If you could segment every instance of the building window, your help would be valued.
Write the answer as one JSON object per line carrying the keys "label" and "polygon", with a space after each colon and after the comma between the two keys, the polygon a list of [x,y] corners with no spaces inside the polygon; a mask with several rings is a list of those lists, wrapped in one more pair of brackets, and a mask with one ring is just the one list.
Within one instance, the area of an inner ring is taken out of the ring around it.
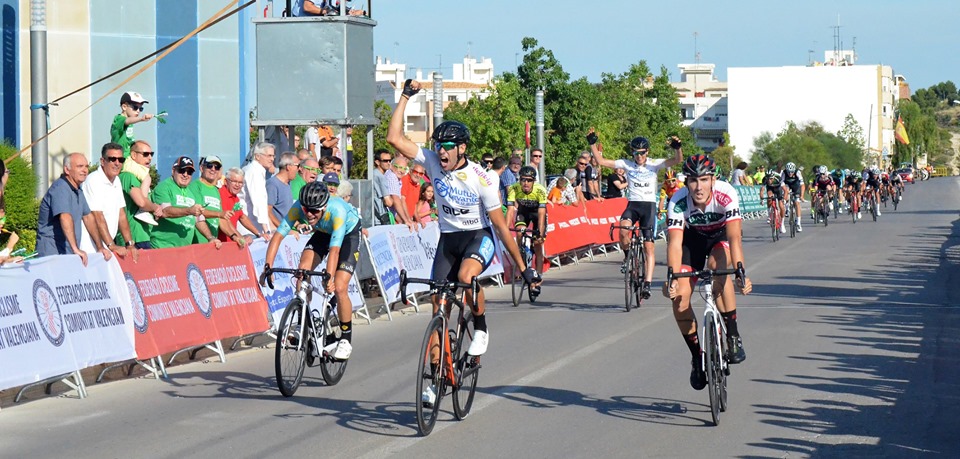
{"label": "building window", "polygon": [[447,101],[450,102],[457,102],[458,100],[457,96],[455,95],[449,95]]}
{"label": "building window", "polygon": [[687,109],[685,108],[680,108],[680,112],[682,120],[683,119],[689,119],[687,116]]}

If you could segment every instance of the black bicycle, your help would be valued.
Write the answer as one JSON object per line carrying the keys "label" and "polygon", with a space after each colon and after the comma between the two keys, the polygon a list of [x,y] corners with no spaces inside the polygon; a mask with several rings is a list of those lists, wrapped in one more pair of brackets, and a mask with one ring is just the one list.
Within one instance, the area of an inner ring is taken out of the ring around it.
{"label": "black bicycle", "polygon": [[795,213],[795,208],[797,201],[798,203],[799,198],[795,192],[791,191],[789,201],[785,207],[785,214],[790,230],[790,237],[793,238],[796,236],[797,230],[797,219]]}
{"label": "black bicycle", "polygon": [[[529,301],[533,303],[536,297],[531,293],[529,287],[524,280],[522,275],[522,271],[511,262],[509,275],[511,280],[511,287],[513,306],[517,307],[521,300],[525,287],[527,291]],[[535,231],[527,228],[516,227],[512,230],[516,232],[520,235],[520,242],[519,249],[524,260],[525,266],[530,267],[534,266],[535,255],[533,251],[534,249],[534,235]]]}
{"label": "black bicycle", "polygon": [[[465,283],[412,278],[408,278],[405,270],[400,271],[400,296],[407,304],[406,286],[411,283],[422,284],[429,286],[428,294],[436,295],[438,306],[426,329],[418,359],[416,386],[416,413],[420,435],[426,436],[431,433],[435,425],[441,401],[449,390],[452,394],[455,418],[462,421],[470,412],[474,398],[480,367],[480,356],[469,356],[466,351],[473,337],[473,331],[465,312],[465,300],[457,297],[457,288],[464,289],[461,295],[465,295],[468,288],[476,299],[481,287],[475,277],[470,284]],[[454,305],[460,310],[454,319],[454,327],[450,327],[450,312]],[[431,401],[426,400],[428,392],[435,398]]]}
{"label": "black bicycle", "polygon": [[323,293],[324,300],[320,310],[311,309],[310,305],[314,288],[310,281],[312,276],[319,276],[324,285],[329,279],[330,275],[324,270],[318,272],[304,269],[272,268],[262,274],[271,290],[274,286],[269,274],[284,273],[292,275],[292,280],[297,286],[295,297],[286,306],[277,328],[275,367],[278,388],[284,397],[292,397],[301,383],[306,366],[313,367],[319,365],[326,385],[336,385],[341,379],[345,371],[348,361],[336,359],[331,355],[341,336],[340,322],[335,305],[330,304],[334,295]]}
{"label": "black bicycle", "polygon": [[634,299],[638,308],[644,299],[641,289],[645,272],[645,252],[642,245],[648,240],[644,238],[642,230],[638,224],[627,226],[615,225],[611,224],[610,229],[609,238],[615,240],[619,240],[619,238],[614,239],[614,229],[630,230],[630,246],[629,251],[626,255],[625,264],[620,268],[624,275],[624,292],[625,308],[628,313],[631,310]]}

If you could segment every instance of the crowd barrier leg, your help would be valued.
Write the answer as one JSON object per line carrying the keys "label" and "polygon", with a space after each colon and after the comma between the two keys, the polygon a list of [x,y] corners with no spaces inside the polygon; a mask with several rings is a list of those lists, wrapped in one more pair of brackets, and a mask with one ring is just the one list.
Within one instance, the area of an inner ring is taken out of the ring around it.
{"label": "crowd barrier leg", "polygon": [[238,347],[241,342],[245,342],[248,346],[252,344],[254,338],[261,336],[269,336],[272,340],[276,340],[277,336],[273,331],[272,328],[262,332],[254,333],[241,336],[236,338],[229,348],[232,352]]}
{"label": "crowd barrier leg", "polygon": [[217,354],[220,359],[221,363],[225,363],[226,359],[222,344],[220,340],[199,346],[192,347],[179,350],[173,353],[167,363],[167,365],[171,365],[179,354],[186,352],[190,352],[189,360],[194,360],[198,352],[204,348],[208,349]]}
{"label": "crowd barrier leg", "polygon": [[95,380],[96,383],[101,383],[106,373],[113,369],[128,366],[126,373],[127,377],[131,375],[134,368],[140,366],[152,374],[153,374],[156,379],[168,378],[162,363],[162,360],[155,357],[146,361],[135,359],[133,359],[113,364],[106,367],[100,372]]}
{"label": "crowd barrier leg", "polygon": [[45,394],[50,395],[52,391],[52,385],[57,382],[62,382],[72,389],[76,390],[79,398],[83,399],[87,397],[87,393],[85,385],[79,370],[49,378],[23,386],[18,392],[14,399],[14,403],[19,403],[25,391],[32,387],[40,385],[45,385]]}

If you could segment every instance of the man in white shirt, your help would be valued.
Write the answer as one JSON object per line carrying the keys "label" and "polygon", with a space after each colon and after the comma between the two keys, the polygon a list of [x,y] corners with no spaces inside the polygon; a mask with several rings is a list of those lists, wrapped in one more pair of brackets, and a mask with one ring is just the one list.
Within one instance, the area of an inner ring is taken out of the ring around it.
{"label": "man in white shirt", "polygon": [[[274,170],[275,145],[265,142],[258,142],[253,149],[254,157],[252,162],[243,167],[245,182],[243,192],[243,198],[250,217],[255,226],[259,229],[261,234],[272,232],[274,229],[269,218],[268,198],[266,186],[267,172]],[[244,235],[252,234],[244,226],[238,230]]]}
{"label": "man in white shirt", "polygon": [[[135,263],[138,259],[138,252],[133,239],[130,226],[125,210],[126,205],[120,181],[118,177],[122,165],[125,160],[122,146],[116,143],[107,143],[102,148],[99,168],[88,175],[81,188],[96,222],[95,228],[104,245],[119,256],[125,258],[129,252]],[[83,226],[81,234],[80,249],[89,253],[96,251],[95,246],[87,229]],[[119,231],[122,236],[119,245],[115,243]]]}

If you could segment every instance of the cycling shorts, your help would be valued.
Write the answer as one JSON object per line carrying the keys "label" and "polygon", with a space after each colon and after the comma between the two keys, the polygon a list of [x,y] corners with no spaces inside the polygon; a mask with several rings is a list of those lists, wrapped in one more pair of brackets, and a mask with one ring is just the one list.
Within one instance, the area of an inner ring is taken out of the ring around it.
{"label": "cycling shorts", "polygon": [[862,182],[856,182],[850,183],[852,182],[847,182],[846,187],[847,187],[853,190],[853,192],[858,192],[860,191]]}
{"label": "cycling shorts", "polygon": [[799,196],[801,190],[802,182],[798,180],[792,182],[786,181],[784,183],[791,191]]}
{"label": "cycling shorts", "polygon": [[[345,235],[341,245],[336,270],[354,274],[359,257],[361,225],[357,224],[354,229]],[[316,231],[305,246],[305,250],[310,250],[314,251],[321,261],[329,252],[331,235],[324,232]]]}
{"label": "cycling shorts", "polygon": [[[546,234],[546,228],[541,230],[539,226],[538,209],[531,211],[519,211],[516,216],[515,226],[525,226],[532,230],[538,231],[542,236]],[[545,214],[545,223],[548,222],[548,215]]]}
{"label": "cycling shorts", "polygon": [[496,252],[495,243],[489,227],[481,229],[446,233],[441,233],[437,247],[432,270],[431,278],[435,280],[445,280],[458,283],[461,264],[464,259],[472,259],[478,261],[482,266],[482,270],[486,270],[493,260]]}
{"label": "cycling shorts", "polygon": [[638,201],[630,201],[621,216],[621,221],[627,220],[634,224],[639,223],[641,230],[644,239],[652,241],[655,233],[657,218],[656,202]]}
{"label": "cycling shorts", "polygon": [[682,252],[682,265],[690,268],[695,271],[703,269],[707,258],[716,247],[729,247],[727,240],[726,227],[711,236],[706,236],[694,230],[689,229],[685,229],[683,233]]}
{"label": "cycling shorts", "polygon": [[868,178],[866,182],[867,186],[869,186],[875,189],[879,189],[880,185],[879,180],[875,179],[870,179]]}
{"label": "cycling shorts", "polygon": [[817,191],[821,193],[822,193],[826,192],[829,185],[832,185],[832,182],[828,182],[824,183],[820,182],[816,182]]}
{"label": "cycling shorts", "polygon": [[834,185],[838,188],[842,187],[843,185],[843,180],[841,180],[841,178],[836,176],[832,176],[832,178]]}
{"label": "cycling shorts", "polygon": [[766,187],[766,190],[768,194],[773,194],[776,199],[779,200],[783,200],[784,198],[784,192],[782,188],[778,186],[774,188]]}

